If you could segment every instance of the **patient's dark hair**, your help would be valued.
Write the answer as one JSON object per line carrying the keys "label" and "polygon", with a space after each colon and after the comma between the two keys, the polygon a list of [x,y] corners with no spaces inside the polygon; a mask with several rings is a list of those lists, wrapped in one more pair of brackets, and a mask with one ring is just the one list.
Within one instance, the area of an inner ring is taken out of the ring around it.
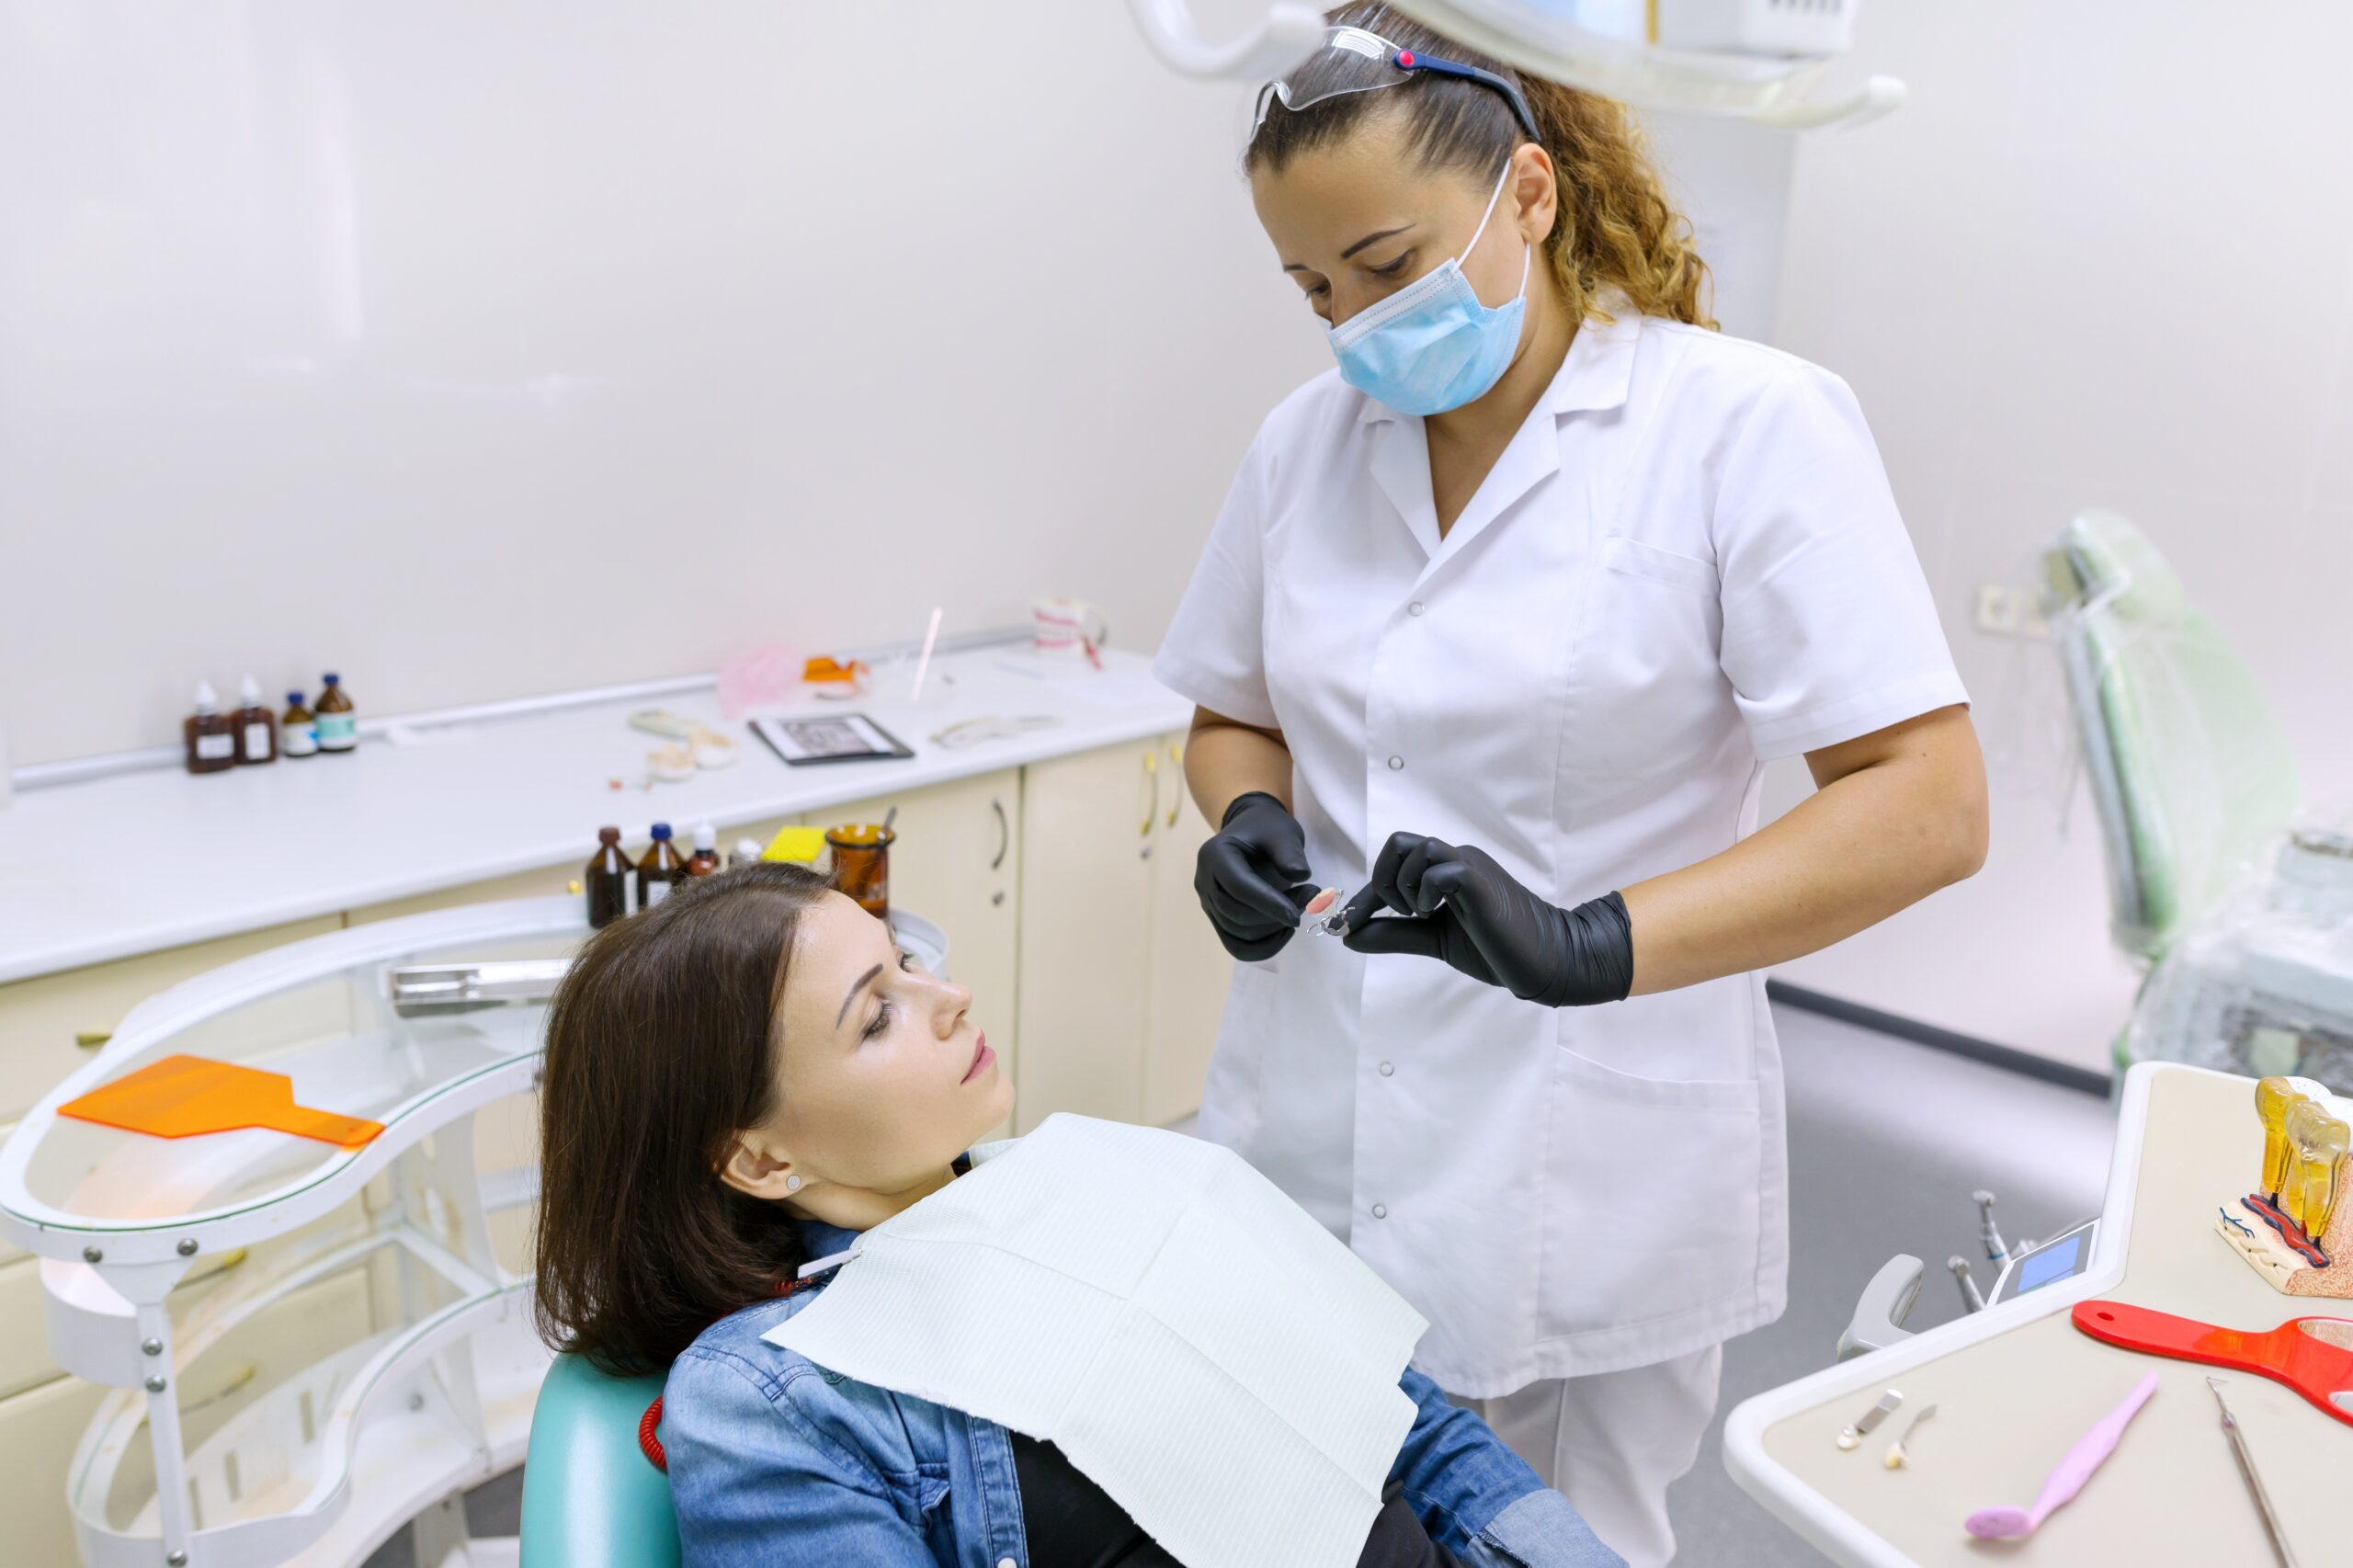
{"label": "patient's dark hair", "polygon": [[536,1232],[537,1327],[551,1346],[581,1354],[608,1372],[663,1369],[713,1321],[772,1293],[801,1262],[796,1225],[779,1206],[739,1193],[718,1179],[735,1133],[767,1120],[774,1110],[776,1018],[801,916],[824,895],[826,881],[801,867],[759,863],[678,884],[670,898],[590,937],[559,987],[550,1009],[540,1110],[542,1186]]}

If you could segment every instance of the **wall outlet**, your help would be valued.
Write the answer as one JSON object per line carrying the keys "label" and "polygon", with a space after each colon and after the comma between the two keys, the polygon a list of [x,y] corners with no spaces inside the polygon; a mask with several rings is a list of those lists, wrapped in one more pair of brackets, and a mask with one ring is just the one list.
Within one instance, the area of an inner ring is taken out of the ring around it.
{"label": "wall outlet", "polygon": [[2033,590],[2006,584],[1983,584],[1976,590],[1973,621],[1979,631],[1996,636],[2032,638],[2048,638],[2050,631]]}

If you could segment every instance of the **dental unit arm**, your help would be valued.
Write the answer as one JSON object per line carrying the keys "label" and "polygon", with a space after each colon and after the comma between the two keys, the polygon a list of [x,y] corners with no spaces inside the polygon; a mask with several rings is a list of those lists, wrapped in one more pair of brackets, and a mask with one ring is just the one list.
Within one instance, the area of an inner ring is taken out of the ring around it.
{"label": "dental unit arm", "polygon": [[[1979,1210],[1981,1241],[1990,1260],[1998,1266],[1994,1284],[1981,1293],[1965,1257],[1949,1256],[1946,1267],[1954,1274],[1965,1314],[1984,1311],[1987,1307],[2081,1272],[2090,1260],[2097,1218],[2082,1220],[2040,1243],[2027,1238],[2013,1244],[2003,1241],[1991,1214],[1996,1199],[1991,1191],[1980,1189],[1971,1195]],[[1900,1253],[1882,1265],[1861,1291],[1848,1323],[1836,1342],[1836,1358],[1839,1362],[1910,1339],[1915,1335],[1902,1326],[1918,1301],[1926,1270],[1921,1258]]]}
{"label": "dental unit arm", "polygon": [[[1736,118],[1782,131],[1858,127],[1890,113],[1905,100],[1905,86],[1894,77],[1873,75],[1848,90],[1810,97],[1829,61],[1851,45],[1855,6],[1711,5],[1688,0],[1657,0],[1620,18],[1573,0],[1392,0],[1394,10],[1520,70],[1648,108]],[[1260,82],[1276,77],[1316,49],[1326,28],[1321,7],[1296,0],[1273,0],[1253,26],[1220,43],[1204,37],[1188,0],[1130,0],[1131,15],[1149,48],[1169,69],[1200,79]]]}

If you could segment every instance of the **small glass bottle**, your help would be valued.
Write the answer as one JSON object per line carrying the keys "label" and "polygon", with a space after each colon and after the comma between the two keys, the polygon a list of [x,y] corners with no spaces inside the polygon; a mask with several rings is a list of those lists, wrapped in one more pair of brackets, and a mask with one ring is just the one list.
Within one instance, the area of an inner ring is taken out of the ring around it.
{"label": "small glass bottle", "polygon": [[318,748],[315,714],[304,704],[303,693],[299,690],[290,690],[287,695],[287,707],[279,721],[279,756],[288,758],[305,758],[317,755]]}
{"label": "small glass bottle", "polygon": [[357,723],[353,701],[341,687],[338,675],[330,671],[323,676],[324,687],[315,708],[315,721],[318,750],[323,754],[347,755],[356,751]]}
{"label": "small glass bottle", "polygon": [[825,842],[832,850],[831,881],[833,888],[849,897],[870,915],[887,919],[889,908],[889,852],[896,835],[888,826],[867,824],[839,825],[826,830]]}
{"label": "small glass bottle", "polygon": [[241,682],[241,706],[232,717],[236,741],[235,762],[241,766],[265,765],[278,760],[277,726],[272,710],[263,705],[258,683],[248,674]]}
{"label": "small glass bottle", "polygon": [[183,723],[187,771],[196,775],[227,770],[236,765],[236,743],[232,718],[220,710],[218,695],[209,682],[200,682],[195,693],[195,709]]}
{"label": "small glass bottle", "polygon": [[730,868],[758,864],[763,858],[763,846],[758,840],[749,837],[738,839],[731,854]]}
{"label": "small glass bottle", "polygon": [[686,875],[686,862],[674,846],[672,828],[668,823],[654,823],[652,827],[653,844],[638,863],[636,891],[639,910],[651,909],[670,892],[673,884]]}
{"label": "small glass bottle", "polygon": [[721,869],[715,827],[710,823],[705,822],[697,825],[693,832],[694,853],[686,863],[686,874],[689,877],[700,877],[714,874]]}
{"label": "small glass bottle", "polygon": [[599,847],[584,872],[588,921],[592,928],[601,928],[630,914],[631,860],[620,847],[620,829],[609,826],[598,829]]}

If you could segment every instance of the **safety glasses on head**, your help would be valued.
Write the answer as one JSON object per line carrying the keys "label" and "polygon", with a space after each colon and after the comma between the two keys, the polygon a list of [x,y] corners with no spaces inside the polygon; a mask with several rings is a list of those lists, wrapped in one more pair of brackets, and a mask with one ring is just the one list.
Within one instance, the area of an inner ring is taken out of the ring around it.
{"label": "safety glasses on head", "polygon": [[1259,95],[1253,124],[1254,135],[1276,101],[1294,114],[1332,98],[1398,86],[1422,74],[1462,79],[1493,90],[1505,99],[1527,137],[1541,142],[1530,107],[1518,87],[1500,75],[1479,67],[1401,48],[1375,33],[1355,26],[1327,28],[1324,45],[1285,75],[1265,85]]}

